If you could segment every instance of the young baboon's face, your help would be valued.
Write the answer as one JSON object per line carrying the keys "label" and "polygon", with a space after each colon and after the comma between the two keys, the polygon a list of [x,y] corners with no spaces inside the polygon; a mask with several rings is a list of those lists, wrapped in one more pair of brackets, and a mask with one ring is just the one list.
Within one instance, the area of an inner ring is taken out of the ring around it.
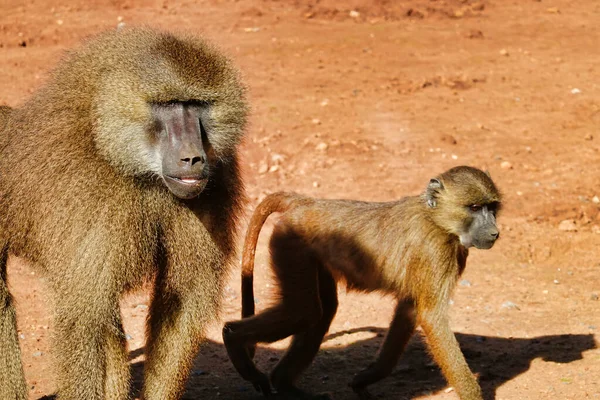
{"label": "young baboon's face", "polygon": [[462,245],[466,247],[475,247],[481,249],[488,249],[492,247],[499,236],[499,232],[496,223],[496,215],[501,205],[501,196],[495,185],[487,173],[472,167],[461,166],[450,169],[437,178],[431,179],[425,194],[427,204],[432,210],[435,219],[437,223],[451,233],[458,236]]}
{"label": "young baboon's face", "polygon": [[203,109],[207,106],[202,104],[193,102],[171,102],[151,105],[154,124],[150,134],[150,143],[154,147],[155,163],[160,169],[160,176],[169,190],[176,196],[183,199],[188,199],[198,196],[204,189],[209,179],[210,165],[207,155],[210,151],[210,146],[202,119],[206,114]]}
{"label": "young baboon's face", "polygon": [[465,221],[469,222],[459,236],[461,244],[467,248],[473,246],[479,249],[490,249],[499,237],[499,231],[496,225],[496,215],[499,205],[498,203],[492,203],[483,205],[477,204],[470,204],[467,213],[471,216]]}

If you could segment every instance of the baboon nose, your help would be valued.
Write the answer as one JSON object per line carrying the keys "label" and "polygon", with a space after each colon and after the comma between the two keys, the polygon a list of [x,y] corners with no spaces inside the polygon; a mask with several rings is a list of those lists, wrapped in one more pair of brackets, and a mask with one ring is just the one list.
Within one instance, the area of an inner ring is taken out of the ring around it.
{"label": "baboon nose", "polygon": [[490,235],[494,240],[498,239],[499,235],[499,232],[497,231],[493,231],[495,232],[491,232]]}
{"label": "baboon nose", "polygon": [[191,166],[193,166],[198,163],[200,162],[203,163],[205,162],[204,157],[198,156],[192,156],[194,157],[189,157],[181,158],[180,160],[183,164]]}

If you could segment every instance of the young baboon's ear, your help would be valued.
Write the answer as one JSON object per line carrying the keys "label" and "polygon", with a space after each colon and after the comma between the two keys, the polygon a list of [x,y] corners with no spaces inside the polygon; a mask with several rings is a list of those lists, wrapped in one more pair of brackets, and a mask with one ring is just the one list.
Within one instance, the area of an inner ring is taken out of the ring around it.
{"label": "young baboon's ear", "polygon": [[444,189],[443,185],[440,180],[435,178],[431,178],[427,187],[426,194],[427,205],[431,208],[435,208],[437,205],[437,198],[440,192]]}
{"label": "young baboon's ear", "polygon": [[490,174],[489,170],[485,169],[484,172],[487,176],[491,178],[491,174]]}

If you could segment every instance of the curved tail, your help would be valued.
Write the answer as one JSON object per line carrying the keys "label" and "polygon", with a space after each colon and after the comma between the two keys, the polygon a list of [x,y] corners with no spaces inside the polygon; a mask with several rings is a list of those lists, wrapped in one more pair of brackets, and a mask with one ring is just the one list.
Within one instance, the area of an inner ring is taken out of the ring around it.
{"label": "curved tail", "polygon": [[242,299],[242,318],[248,317],[254,315],[255,310],[254,299],[253,282],[254,262],[257,243],[261,229],[267,218],[274,212],[284,212],[290,209],[294,206],[295,201],[303,198],[299,195],[294,193],[278,192],[269,195],[258,205],[253,214],[249,223],[243,247],[242,262],[242,281],[241,289]]}

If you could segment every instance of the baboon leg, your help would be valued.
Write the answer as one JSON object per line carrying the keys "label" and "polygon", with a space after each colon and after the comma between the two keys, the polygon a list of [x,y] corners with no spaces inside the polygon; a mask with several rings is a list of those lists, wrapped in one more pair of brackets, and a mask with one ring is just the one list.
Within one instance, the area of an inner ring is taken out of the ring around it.
{"label": "baboon leg", "polygon": [[[217,278],[214,273],[196,269],[189,265],[180,267],[171,267],[182,275],[172,279],[158,277],[149,310],[146,351],[145,378],[142,394],[143,400],[178,400],[183,393],[185,384],[190,372],[193,360],[198,351],[207,326],[218,314],[220,299],[220,283],[209,279]],[[211,266],[205,265],[212,271]]]}
{"label": "baboon leg", "polygon": [[[104,291],[110,287],[109,283],[101,280],[71,279],[71,285],[64,285],[59,291],[55,327],[54,350],[57,364],[58,400],[73,400],[78,399],[101,400],[106,398],[105,394],[107,373],[107,368],[110,364],[114,373],[116,368],[115,362],[122,358],[123,348],[116,349],[117,339],[113,338],[117,334],[113,319],[119,308],[118,297]],[[117,387],[111,383],[112,398],[120,400],[129,399],[129,388],[116,391]]]}
{"label": "baboon leg", "polygon": [[318,274],[319,294],[323,311],[322,317],[315,326],[311,326],[304,332],[299,333],[295,335],[288,350],[276,366],[271,375],[271,381],[279,393],[286,392],[297,393],[296,397],[317,398],[328,398],[328,395],[322,395],[312,396],[308,394],[302,395],[302,392],[294,387],[295,382],[299,376],[310,364],[316,355],[322,342],[323,338],[329,329],[331,323],[337,311],[338,304],[336,283],[330,272],[321,267]]}
{"label": "baboon leg", "polygon": [[106,351],[106,368],[105,395],[106,399],[121,399],[130,398],[130,370],[128,360],[126,337],[122,324],[120,312],[113,316],[113,325],[111,330],[106,337]]}
{"label": "baboon leg", "polygon": [[270,392],[268,380],[263,373],[256,368],[247,350],[248,345],[260,342],[273,342],[297,333],[305,331],[322,320],[323,311],[319,297],[318,276],[318,260],[305,246],[300,238],[292,234],[280,233],[276,227],[271,239],[272,266],[280,283],[281,297],[281,303],[254,316],[225,324],[223,331],[223,339],[232,363],[243,378],[253,383],[256,388],[264,393]]}
{"label": "baboon leg", "polygon": [[27,388],[23,370],[17,332],[15,307],[7,286],[7,270],[8,246],[4,243],[0,242],[0,399],[23,400],[27,399]]}
{"label": "baboon leg", "polygon": [[451,330],[448,318],[446,312],[440,312],[436,309],[431,311],[419,312],[419,319],[427,340],[429,347],[434,359],[441,369],[449,384],[454,388],[461,400],[482,400],[482,395],[481,390],[474,375],[469,368],[453,332]]}
{"label": "baboon leg", "polygon": [[376,360],[365,369],[360,372],[355,376],[350,385],[357,394],[362,398],[370,398],[366,387],[390,375],[410,338],[414,332],[416,325],[416,319],[414,309],[413,301],[400,301],[396,307],[395,314],[390,326],[384,342],[379,351]]}

